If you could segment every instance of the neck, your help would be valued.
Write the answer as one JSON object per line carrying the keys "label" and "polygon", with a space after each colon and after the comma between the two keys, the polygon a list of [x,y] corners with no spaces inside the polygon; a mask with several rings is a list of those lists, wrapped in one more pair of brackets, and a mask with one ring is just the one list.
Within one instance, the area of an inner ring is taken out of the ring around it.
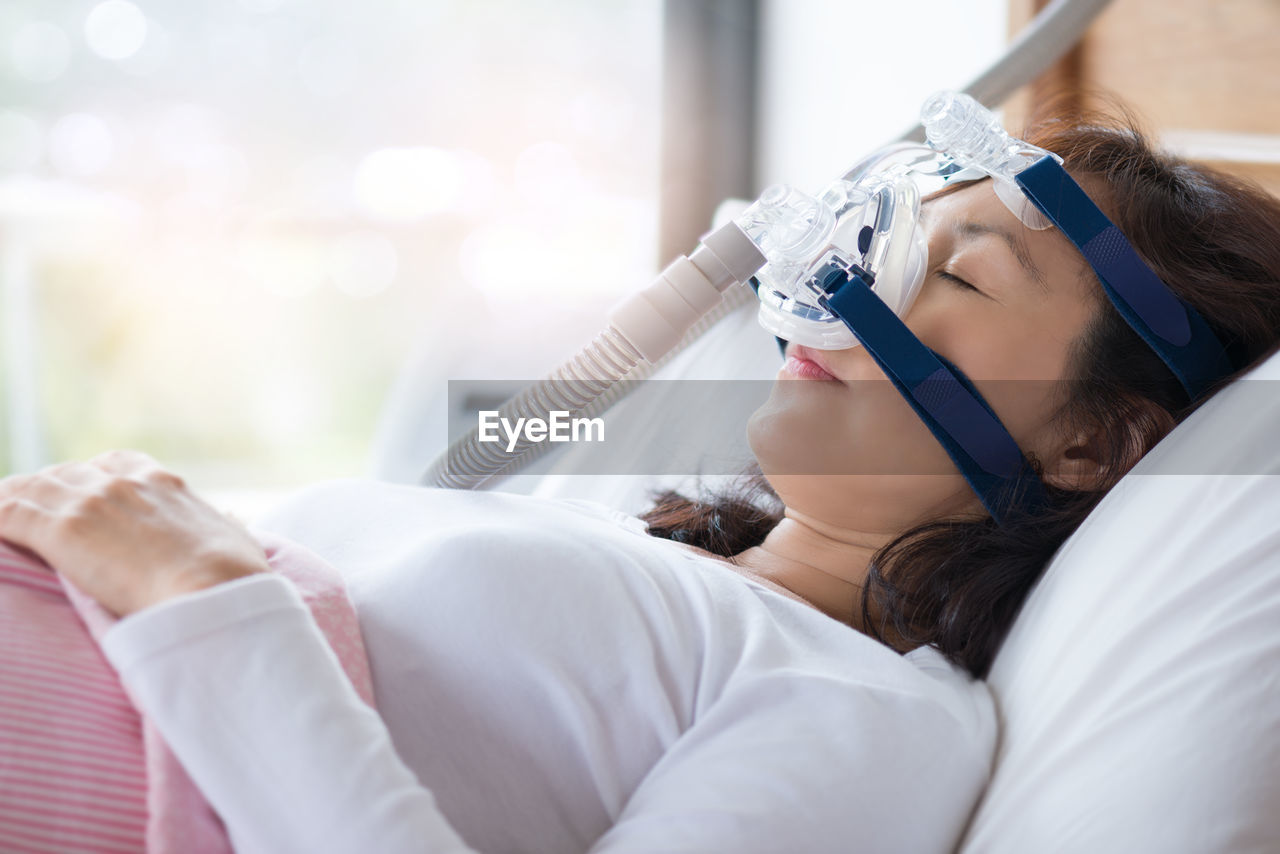
{"label": "neck", "polygon": [[862,630],[861,596],[871,559],[877,550],[890,539],[887,535],[859,532],[830,525],[787,509],[782,520],[772,530],[761,545],[746,550],[733,557],[733,563],[750,573],[782,586],[833,618]]}

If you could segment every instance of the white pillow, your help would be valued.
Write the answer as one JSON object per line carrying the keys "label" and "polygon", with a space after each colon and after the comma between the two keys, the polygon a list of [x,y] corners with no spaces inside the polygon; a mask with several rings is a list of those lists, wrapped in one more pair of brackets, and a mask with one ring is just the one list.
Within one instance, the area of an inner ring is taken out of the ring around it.
{"label": "white pillow", "polygon": [[989,679],[1003,720],[993,779],[972,820],[960,852],[1163,852],[1280,852],[1280,358],[1279,354],[1210,401],[1155,448],[1114,490],[1061,549],[1027,602],[995,662]]}

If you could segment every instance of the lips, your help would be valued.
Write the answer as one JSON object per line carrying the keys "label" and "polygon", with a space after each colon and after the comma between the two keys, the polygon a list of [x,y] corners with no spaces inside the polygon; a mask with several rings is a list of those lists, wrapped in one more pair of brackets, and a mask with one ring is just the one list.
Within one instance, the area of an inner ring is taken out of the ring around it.
{"label": "lips", "polygon": [[820,352],[797,344],[791,344],[786,351],[787,363],[784,367],[790,372],[804,378],[831,381],[841,381],[831,370]]}

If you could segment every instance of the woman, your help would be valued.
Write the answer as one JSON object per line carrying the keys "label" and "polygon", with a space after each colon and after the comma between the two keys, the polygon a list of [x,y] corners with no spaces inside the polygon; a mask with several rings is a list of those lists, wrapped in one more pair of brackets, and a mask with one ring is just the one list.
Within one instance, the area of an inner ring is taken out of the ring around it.
{"label": "woman", "polygon": [[[0,537],[33,550],[124,619],[108,636],[104,649],[220,814],[241,850],[720,851],[950,850],[984,781],[995,741],[991,700],[947,661],[981,677],[1044,562],[1110,487],[1196,404],[1104,299],[1089,266],[1060,233],[1025,229],[983,181],[950,191],[927,203],[929,263],[923,291],[905,320],[915,334],[971,378],[1039,472],[1048,492],[1047,508],[998,528],[959,475],[798,475],[872,459],[948,472],[948,457],[898,396],[857,392],[881,374],[864,349],[817,352],[791,346],[780,379],[835,378],[781,383],[747,428],[763,481],[781,509],[759,509],[747,493],[695,503],[668,493],[641,524],[595,505],[345,482],[320,487],[277,516],[276,528],[296,534],[346,573],[372,665],[381,720],[354,698],[287,584],[266,573],[259,544],[144,456],[123,452],[0,482]],[[1132,131],[1058,122],[1029,139],[1055,153],[1173,290],[1205,317],[1242,368],[1266,353],[1280,333],[1280,205],[1252,188],[1153,153]]]}

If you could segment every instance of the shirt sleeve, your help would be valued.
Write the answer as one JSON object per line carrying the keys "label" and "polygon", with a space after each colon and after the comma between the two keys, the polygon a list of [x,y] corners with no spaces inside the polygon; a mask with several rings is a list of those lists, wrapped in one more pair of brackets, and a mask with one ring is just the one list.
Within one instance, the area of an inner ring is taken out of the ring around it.
{"label": "shirt sleeve", "polygon": [[438,809],[434,798],[397,755],[383,721],[356,694],[296,590],[285,578],[263,573],[170,600],[121,620],[103,637],[103,649],[128,688],[227,827],[235,851],[249,853],[378,851],[387,853],[473,854]]}
{"label": "shirt sleeve", "polygon": [[957,716],[941,702],[870,684],[858,686],[803,674],[759,677],[727,694],[674,744],[637,788],[613,827],[593,847],[589,854],[699,854],[728,850],[738,854],[888,852],[952,854],[989,775],[992,741],[985,722]]}

